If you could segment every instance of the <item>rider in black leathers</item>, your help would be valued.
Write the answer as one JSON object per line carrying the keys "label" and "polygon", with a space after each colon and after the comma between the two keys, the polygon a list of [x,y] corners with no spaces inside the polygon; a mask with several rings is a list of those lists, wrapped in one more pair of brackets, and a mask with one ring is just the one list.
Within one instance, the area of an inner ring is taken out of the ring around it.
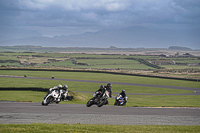
{"label": "rider in black leathers", "polygon": [[[110,83],[109,82],[106,86],[100,85],[100,89],[97,90],[94,95],[93,100],[98,97],[98,98],[102,97],[106,90],[109,92],[109,97],[112,97],[112,92],[111,87],[112,89],[112,84]],[[108,99],[106,103],[107,105],[108,103]]]}
{"label": "rider in black leathers", "polygon": [[[100,95],[101,98],[102,96],[106,90],[109,92],[109,97],[112,97],[112,92],[111,87],[112,89],[112,84],[111,83],[107,83],[106,87],[105,85],[104,88],[101,94]],[[109,104],[108,99],[105,104]]]}
{"label": "rider in black leathers", "polygon": [[104,89],[104,86],[102,85],[100,85],[100,88],[94,93],[93,100],[98,97],[100,98],[101,95]]}
{"label": "rider in black leathers", "polygon": [[127,102],[125,96],[126,98],[126,94],[124,88],[121,93],[119,95],[123,96],[121,97],[125,100],[124,104],[125,103]]}
{"label": "rider in black leathers", "polygon": [[105,85],[104,88],[100,96],[101,97],[107,89],[108,93],[109,91],[109,97],[112,97],[112,92],[111,87],[112,89],[112,84],[111,83],[107,83],[106,87]]}

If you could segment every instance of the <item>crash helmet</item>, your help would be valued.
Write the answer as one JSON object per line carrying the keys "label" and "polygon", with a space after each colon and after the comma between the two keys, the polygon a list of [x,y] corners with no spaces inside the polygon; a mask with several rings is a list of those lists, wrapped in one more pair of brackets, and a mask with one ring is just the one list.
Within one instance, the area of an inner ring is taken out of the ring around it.
{"label": "crash helmet", "polygon": [[123,88],[122,92],[125,93],[125,90]]}
{"label": "crash helmet", "polygon": [[60,84],[58,84],[58,88],[61,89],[62,87],[62,85]]}
{"label": "crash helmet", "polygon": [[66,84],[62,87],[67,90],[68,88],[68,86]]}
{"label": "crash helmet", "polygon": [[100,85],[100,89],[103,89],[105,87],[102,85]]}
{"label": "crash helmet", "polygon": [[112,84],[111,83],[107,83],[107,87],[112,88]]}

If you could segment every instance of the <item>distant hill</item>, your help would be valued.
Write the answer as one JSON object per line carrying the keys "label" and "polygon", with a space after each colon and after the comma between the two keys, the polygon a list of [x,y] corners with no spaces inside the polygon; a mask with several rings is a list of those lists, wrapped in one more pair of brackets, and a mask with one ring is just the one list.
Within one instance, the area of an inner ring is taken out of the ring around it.
{"label": "distant hill", "polygon": [[133,26],[131,27],[130,27],[119,29],[102,30],[102,31],[91,33],[93,32],[88,32],[83,34],[70,36],[56,36],[52,38],[47,37],[43,37],[42,35],[36,33],[32,36],[28,36],[28,37],[5,40],[0,39],[0,46],[15,45],[38,45],[46,47],[105,47],[107,48],[111,46],[115,46],[121,48],[135,48],[139,47],[148,48],[167,48],[171,46],[179,46],[184,47],[199,48],[200,37],[198,37],[200,33],[196,31],[195,32],[191,31],[166,31],[154,30],[139,26]]}
{"label": "distant hill", "polygon": [[16,28],[4,27],[0,27],[0,41],[3,41],[16,39],[30,37],[43,37],[43,35],[38,32],[37,32],[33,30],[27,30],[23,28]]}
{"label": "distant hill", "polygon": [[185,47],[173,46],[171,46],[167,49],[172,50],[178,50],[187,51],[191,51],[193,49]]}
{"label": "distant hill", "polygon": [[40,46],[26,45],[21,45],[16,46],[0,46],[0,52],[9,52],[7,53],[14,52],[24,52],[28,53],[37,52],[109,52],[117,52],[117,50],[119,54],[122,52],[144,52],[144,51],[148,52],[144,54],[152,53],[149,51],[152,51],[155,55],[158,54],[162,54],[160,53],[166,54],[166,51],[185,51],[183,52],[188,51],[193,52],[198,50],[193,50],[189,48],[182,47],[172,46],[168,48],[118,48],[114,46],[110,46],[109,48],[89,47],[44,47]]}

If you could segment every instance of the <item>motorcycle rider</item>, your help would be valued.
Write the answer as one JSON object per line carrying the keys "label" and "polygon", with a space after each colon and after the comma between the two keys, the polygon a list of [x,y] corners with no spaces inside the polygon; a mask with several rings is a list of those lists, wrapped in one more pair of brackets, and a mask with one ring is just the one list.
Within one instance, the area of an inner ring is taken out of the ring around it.
{"label": "motorcycle rider", "polygon": [[112,89],[112,84],[111,83],[107,83],[107,86],[106,84],[105,88],[109,93],[109,97],[112,97],[112,92],[111,87]]}
{"label": "motorcycle rider", "polygon": [[62,88],[61,96],[61,100],[62,100],[65,101],[63,100],[67,97],[68,91],[68,86],[65,84]]}
{"label": "motorcycle rider", "polygon": [[[109,91],[109,97],[112,97],[112,92],[111,87],[112,89],[112,84],[111,83],[107,83],[106,87],[105,85],[104,88],[100,96],[101,97],[107,89],[108,93]],[[109,104],[108,99],[105,104]]]}
{"label": "motorcycle rider", "polygon": [[104,87],[103,85],[100,85],[100,88],[95,92],[93,96],[93,100],[97,98],[98,96],[100,99],[100,94],[102,94]]}
{"label": "motorcycle rider", "polygon": [[66,85],[62,86],[61,84],[57,84],[59,85],[49,89],[49,93],[54,90],[58,90],[59,92],[59,98],[60,96],[59,101],[61,100],[65,101],[64,100],[67,96],[68,90],[68,86]]}
{"label": "motorcycle rider", "polygon": [[62,89],[62,85],[60,84],[57,85],[59,86],[54,86],[54,87],[49,89],[50,92],[54,90],[58,90],[60,92],[61,87]]}
{"label": "motorcycle rider", "polygon": [[125,102],[124,101],[125,105],[127,101],[126,100],[126,94],[124,88],[121,93],[118,95],[121,95]]}
{"label": "motorcycle rider", "polygon": [[107,85],[106,86],[100,85],[100,89],[95,92],[94,97],[96,98],[99,94],[101,98],[102,94],[103,95],[106,90],[109,92],[109,97],[112,97],[112,92],[111,87],[112,89],[112,84],[111,83],[107,83]]}

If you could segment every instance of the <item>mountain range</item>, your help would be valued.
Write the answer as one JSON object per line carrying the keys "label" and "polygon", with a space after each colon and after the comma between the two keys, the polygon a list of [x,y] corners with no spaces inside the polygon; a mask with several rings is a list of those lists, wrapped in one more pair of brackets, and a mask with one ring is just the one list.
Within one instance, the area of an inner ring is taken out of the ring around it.
{"label": "mountain range", "polygon": [[65,35],[50,37],[45,37],[41,34],[36,31],[27,30],[23,29],[12,29],[8,28],[0,31],[0,46],[4,46],[27,45],[31,45],[47,47],[103,47],[107,48],[111,46],[122,48],[166,48],[170,46],[178,46],[189,47],[193,49],[199,49],[200,37],[200,31],[196,30],[156,30],[143,27],[139,26],[133,26],[125,28],[118,29],[114,29],[104,30],[96,32],[87,32],[83,34],[77,35],[63,36]]}

